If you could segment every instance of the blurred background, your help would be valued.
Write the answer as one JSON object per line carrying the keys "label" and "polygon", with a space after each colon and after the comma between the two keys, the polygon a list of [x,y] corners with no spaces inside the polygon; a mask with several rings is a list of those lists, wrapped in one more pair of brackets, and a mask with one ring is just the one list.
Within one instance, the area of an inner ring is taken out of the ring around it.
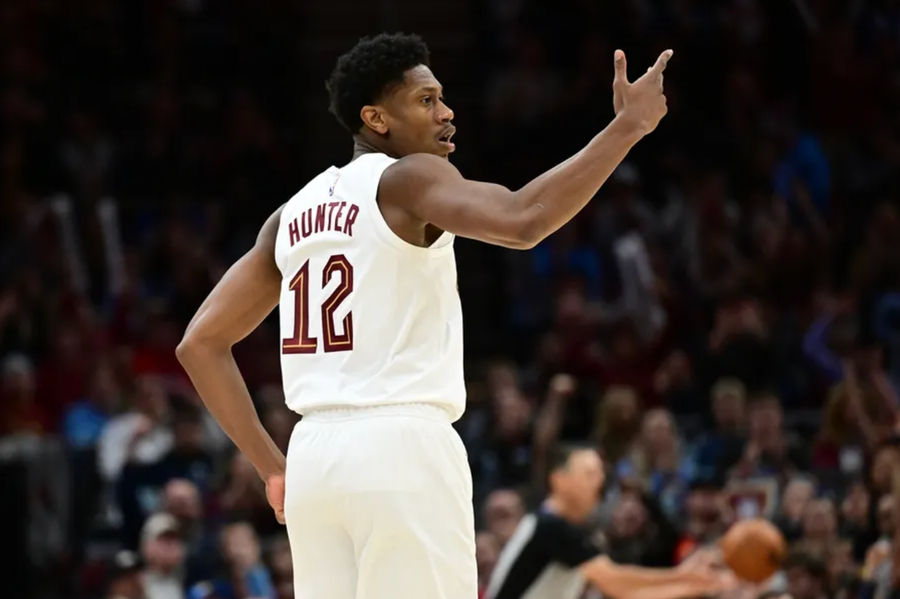
{"label": "blurred background", "polygon": [[[351,140],[328,114],[324,81],[336,58],[364,34],[400,30],[422,34],[459,129],[453,161],[467,177],[518,187],[577,150],[611,120],[612,51],[624,48],[634,78],[669,46],[677,51],[665,75],[669,116],[633,151],[579,217],[530,252],[515,252],[460,239],[456,246],[466,339],[468,411],[458,424],[474,471],[480,577],[485,581],[519,518],[542,499],[547,449],[559,440],[594,443],[603,453],[609,478],[593,524],[614,560],[670,566],[697,545],[714,541],[735,518],[762,516],[775,521],[790,541],[793,559],[773,585],[799,599],[889,596],[900,576],[895,555],[892,478],[900,465],[897,386],[900,379],[900,7],[896,0],[466,0],[430,3],[407,0],[275,0],[259,3],[219,0],[3,0],[0,7],[0,525],[0,579],[4,598],[292,597],[290,553],[283,528],[275,524],[254,471],[207,416],[175,358],[173,349],[193,312],[227,267],[250,246],[265,217],[317,173],[350,160]],[[283,449],[297,417],[284,407],[280,386],[277,321],[272,317],[234,350],[266,426]]]}

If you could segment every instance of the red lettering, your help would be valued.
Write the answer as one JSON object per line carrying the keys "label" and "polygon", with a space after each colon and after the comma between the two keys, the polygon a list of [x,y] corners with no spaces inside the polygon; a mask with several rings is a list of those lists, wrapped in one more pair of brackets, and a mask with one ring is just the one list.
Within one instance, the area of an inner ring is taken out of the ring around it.
{"label": "red lettering", "polygon": [[312,209],[308,209],[302,213],[301,218],[301,231],[304,239],[312,233]]}
{"label": "red lettering", "polygon": [[292,246],[300,240],[300,236],[299,231],[297,220],[293,219],[288,225],[289,231],[290,245]]}
{"label": "red lettering", "polygon": [[329,203],[328,204],[329,208],[328,217],[328,230],[332,230],[332,217],[334,210],[334,209],[338,204],[338,202],[331,202]]}
{"label": "red lettering", "polygon": [[[335,312],[339,306],[353,292],[353,267],[343,254],[337,254],[330,257],[323,271],[322,284],[324,288],[336,273],[339,277],[339,284],[321,306],[324,352],[348,351],[353,349],[353,331],[352,310],[348,312],[341,322],[343,333],[336,333]],[[294,294],[294,322],[292,337],[282,339],[282,352],[286,354],[313,354],[317,352],[318,338],[310,336],[309,325],[310,284],[309,275],[309,260],[307,260],[292,279],[289,288]]]}
{"label": "red lettering", "polygon": [[282,339],[282,352],[286,354],[302,354],[315,353],[318,342],[316,338],[309,336],[309,260],[307,260],[290,282],[289,289],[294,292],[294,328],[292,337]]}
{"label": "red lettering", "polygon": [[316,212],[315,223],[315,227],[314,232],[318,233],[319,232],[325,229],[325,204],[321,204],[317,206]]}
{"label": "red lettering", "polygon": [[352,236],[352,226],[354,223],[358,214],[359,209],[356,204],[351,204],[344,224],[343,231],[346,234]]}
{"label": "red lettering", "polygon": [[340,202],[340,204],[335,215],[334,224],[334,230],[338,231],[342,231],[342,227],[340,221],[346,202]]}

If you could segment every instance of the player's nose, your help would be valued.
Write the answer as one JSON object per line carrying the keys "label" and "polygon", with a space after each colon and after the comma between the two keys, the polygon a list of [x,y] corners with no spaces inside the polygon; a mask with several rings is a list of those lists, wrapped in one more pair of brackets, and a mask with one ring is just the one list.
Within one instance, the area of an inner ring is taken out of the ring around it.
{"label": "player's nose", "polygon": [[439,118],[440,122],[448,122],[452,121],[455,115],[452,109],[447,105],[442,103],[443,110],[439,113]]}

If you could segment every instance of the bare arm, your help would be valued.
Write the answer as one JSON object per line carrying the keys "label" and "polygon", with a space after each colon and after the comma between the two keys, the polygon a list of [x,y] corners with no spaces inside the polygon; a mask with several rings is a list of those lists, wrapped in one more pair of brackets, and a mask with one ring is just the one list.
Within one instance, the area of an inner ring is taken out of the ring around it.
{"label": "bare arm", "polygon": [[726,582],[710,572],[676,568],[659,569],[617,564],[605,556],[599,556],[578,567],[582,574],[590,583],[605,595],[617,599],[675,599],[712,594],[722,590]]}
{"label": "bare arm", "polygon": [[541,492],[545,491],[545,480],[550,450],[557,440],[565,417],[565,412],[569,397],[574,393],[577,382],[571,375],[561,373],[555,375],[550,381],[545,402],[536,418],[533,437],[532,468],[533,486]]}
{"label": "bare arm", "polygon": [[427,223],[462,236],[512,248],[525,249],[532,247],[566,223],[584,207],[638,141],[654,129],[666,112],[665,97],[662,92],[662,74],[672,51],[665,51],[646,74],[633,83],[628,83],[624,54],[616,52],[614,94],[615,119],[579,152],[530,182],[518,191],[512,191],[502,185],[466,180],[453,165],[439,157],[426,154],[415,154],[404,157],[385,170],[379,188],[379,201],[398,206],[420,222]]}
{"label": "bare arm", "polygon": [[264,480],[284,472],[285,457],[261,424],[244,381],[231,352],[232,346],[253,331],[279,302],[281,276],[274,262],[274,244],[281,213],[280,207],[264,224],[254,246],[230,268],[204,301],[191,321],[175,353],[190,377],[205,405]]}

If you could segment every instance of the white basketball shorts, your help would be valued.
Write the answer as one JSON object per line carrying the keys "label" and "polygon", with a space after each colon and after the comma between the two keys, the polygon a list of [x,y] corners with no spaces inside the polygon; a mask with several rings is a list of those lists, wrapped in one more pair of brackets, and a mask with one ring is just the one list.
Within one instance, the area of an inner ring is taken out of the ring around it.
{"label": "white basketball shorts", "polygon": [[293,560],[295,599],[477,599],[477,587],[471,476],[464,447],[443,408],[422,404],[400,404],[380,407],[318,410],[305,415],[292,432],[287,459],[285,514]]}

